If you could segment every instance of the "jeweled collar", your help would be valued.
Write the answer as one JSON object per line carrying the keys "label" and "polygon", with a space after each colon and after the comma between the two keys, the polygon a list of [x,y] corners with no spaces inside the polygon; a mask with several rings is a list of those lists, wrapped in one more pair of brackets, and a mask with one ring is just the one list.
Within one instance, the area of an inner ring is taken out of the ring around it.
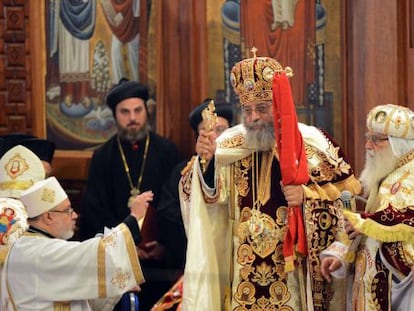
{"label": "jeweled collar", "polygon": [[409,152],[401,157],[398,161],[396,165],[396,169],[401,167],[408,163],[409,162],[413,160],[414,160],[414,150],[410,152]]}

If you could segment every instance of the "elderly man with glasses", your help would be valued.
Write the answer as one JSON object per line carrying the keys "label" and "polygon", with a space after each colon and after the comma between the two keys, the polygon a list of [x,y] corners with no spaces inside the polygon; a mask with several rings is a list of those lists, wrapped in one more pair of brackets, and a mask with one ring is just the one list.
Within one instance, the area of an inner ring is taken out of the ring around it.
{"label": "elderly man with glasses", "polygon": [[367,200],[364,213],[360,214],[345,210],[345,228],[352,243],[335,242],[326,250],[322,254],[322,260],[321,269],[324,276],[330,283],[333,278],[345,277],[349,274],[353,290],[349,294],[353,309],[359,311],[382,310],[414,310],[414,230],[414,112],[406,107],[388,104],[374,107],[368,114],[367,118],[366,163],[360,177]]}
{"label": "elderly man with glasses", "polygon": [[130,290],[137,289],[144,280],[135,246],[141,240],[138,222],[144,216],[149,204],[153,198],[153,193],[149,191],[144,192],[134,198],[131,205],[130,213],[121,224],[101,236],[80,242],[66,241],[73,236],[77,217],[65,192],[54,176],[36,183],[21,194],[20,200],[26,206],[29,227],[25,233],[15,241],[10,250],[3,266],[1,284],[1,310],[111,310],[122,294]]}

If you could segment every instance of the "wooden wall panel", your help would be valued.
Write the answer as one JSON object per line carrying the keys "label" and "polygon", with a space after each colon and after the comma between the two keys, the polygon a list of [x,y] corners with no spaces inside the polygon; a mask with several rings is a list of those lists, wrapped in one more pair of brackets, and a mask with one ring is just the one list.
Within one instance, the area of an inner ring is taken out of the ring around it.
{"label": "wooden wall panel", "polygon": [[159,108],[157,112],[157,132],[172,139],[184,154],[189,156],[193,151],[195,142],[192,138],[192,131],[189,125],[188,116],[193,107],[199,104],[207,95],[208,90],[207,77],[207,52],[206,4],[205,0],[188,0],[170,1],[156,0],[157,20],[157,104]]}
{"label": "wooden wall panel", "polygon": [[410,108],[414,110],[414,0],[408,0],[403,3],[408,3],[402,10],[403,21],[407,21],[404,25],[406,30],[405,38],[407,43],[405,51],[407,56],[406,73],[407,73],[406,88],[407,103]]}
{"label": "wooden wall panel", "polygon": [[366,116],[369,110],[375,105],[392,103],[406,105],[405,99],[406,95],[404,86],[406,82],[406,57],[400,52],[405,50],[404,41],[400,40],[401,33],[405,32],[399,19],[406,20],[401,14],[400,5],[406,1],[384,0],[372,0],[368,1],[351,0],[345,1],[346,17],[346,43],[345,50],[346,56],[347,82],[345,91],[346,99],[343,104],[343,109],[346,113],[343,122],[343,132],[345,136],[345,147],[351,162],[358,173],[363,169],[365,154],[365,148]]}
{"label": "wooden wall panel", "polygon": [[27,48],[28,44],[28,36],[29,18],[28,1],[2,1],[0,4],[0,29],[2,34],[0,42],[0,108],[2,112],[0,119],[0,135],[6,134],[10,132],[23,132],[30,133],[32,129],[31,103],[30,99],[31,93],[30,79],[31,71],[29,59],[30,59],[30,50]]}

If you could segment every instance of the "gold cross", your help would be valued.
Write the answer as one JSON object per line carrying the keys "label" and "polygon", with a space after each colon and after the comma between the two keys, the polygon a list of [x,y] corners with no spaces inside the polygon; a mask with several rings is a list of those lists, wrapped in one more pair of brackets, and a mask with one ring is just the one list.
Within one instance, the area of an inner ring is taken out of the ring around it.
{"label": "gold cross", "polygon": [[250,50],[253,54],[253,58],[256,58],[256,53],[258,50],[254,45],[253,48]]}

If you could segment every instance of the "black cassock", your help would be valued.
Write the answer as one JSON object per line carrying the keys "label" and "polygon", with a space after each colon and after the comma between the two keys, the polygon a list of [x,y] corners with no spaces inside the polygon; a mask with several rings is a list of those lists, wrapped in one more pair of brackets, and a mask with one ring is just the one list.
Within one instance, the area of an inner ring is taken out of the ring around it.
{"label": "black cassock", "polygon": [[[116,135],[95,151],[90,164],[89,175],[80,213],[79,226],[79,238],[83,240],[93,237],[98,233],[102,233],[105,226],[111,228],[120,223],[131,212],[127,206],[131,188],[119,148]],[[159,240],[155,209],[159,203],[164,182],[168,179],[171,171],[182,158],[175,145],[170,141],[156,134],[151,132],[147,156],[144,167],[140,189],[141,192],[152,190],[154,194],[154,199],[147,213],[141,234],[143,243],[154,240]],[[172,284],[172,280],[170,280],[165,261],[147,260],[140,260],[146,282],[141,286],[142,290],[139,294],[140,311],[150,310],[151,306],[155,303]],[[136,187],[141,171],[143,161],[146,139],[144,138],[134,146],[130,143],[121,141],[122,146],[129,169],[133,186]]]}

